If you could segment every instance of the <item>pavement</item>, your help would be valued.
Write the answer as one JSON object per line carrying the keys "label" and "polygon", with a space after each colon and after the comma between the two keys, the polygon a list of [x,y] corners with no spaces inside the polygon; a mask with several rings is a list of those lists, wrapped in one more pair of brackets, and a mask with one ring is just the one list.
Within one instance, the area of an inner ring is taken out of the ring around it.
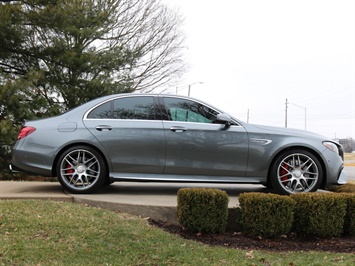
{"label": "pavement", "polygon": [[226,191],[229,196],[229,209],[231,210],[238,205],[238,197],[240,193],[253,191],[266,192],[267,190],[264,186],[260,185],[240,184],[236,185],[226,184],[201,184],[179,183],[149,183],[127,182],[117,182],[102,188],[94,194],[71,194],[64,190],[59,182],[37,182],[31,181],[27,182],[13,181],[0,181],[0,200],[27,199],[58,201],[72,202],[131,214],[146,218],[147,217],[158,220],[162,220],[177,224],[176,208],[177,204],[177,193],[180,188],[189,187],[206,187],[217,188]]}
{"label": "pavement", "polygon": [[[40,182],[0,181],[0,200],[21,199],[31,199],[42,200],[61,201],[85,204],[97,207],[131,214],[143,217],[149,217],[158,220],[162,220],[177,224],[176,208],[177,204],[177,193],[180,188],[189,187],[208,187],[220,189],[227,192],[229,196],[229,200],[230,220],[234,219],[233,209],[239,204],[238,197],[242,192],[269,192],[269,190],[262,185],[240,184],[210,184],[172,183],[149,183],[127,182],[117,182],[102,188],[94,194],[71,194],[64,190],[59,182]],[[347,165],[346,170],[354,176],[355,167]]]}

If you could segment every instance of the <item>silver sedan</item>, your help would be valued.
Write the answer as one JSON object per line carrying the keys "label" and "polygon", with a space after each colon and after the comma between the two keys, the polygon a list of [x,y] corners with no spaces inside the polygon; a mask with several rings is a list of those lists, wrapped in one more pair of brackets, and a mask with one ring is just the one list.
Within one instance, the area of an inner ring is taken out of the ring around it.
{"label": "silver sedan", "polygon": [[205,182],[214,183],[259,183],[271,188],[281,194],[290,194],[298,192],[310,192],[329,185],[346,183],[346,175],[343,169],[343,150],[341,145],[327,138],[305,131],[248,124],[239,120],[212,106],[201,101],[183,96],[156,94],[118,94],[98,98],[56,117],[26,122],[19,133],[17,141],[13,149],[11,168],[15,170],[47,176],[57,176],[63,187],[73,193],[89,193],[115,181]]}

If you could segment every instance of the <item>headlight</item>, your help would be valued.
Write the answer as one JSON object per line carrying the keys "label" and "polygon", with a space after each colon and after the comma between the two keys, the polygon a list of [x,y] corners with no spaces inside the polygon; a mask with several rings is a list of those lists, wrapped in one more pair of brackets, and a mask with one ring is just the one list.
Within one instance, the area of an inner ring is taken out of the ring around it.
{"label": "headlight", "polygon": [[337,145],[332,142],[326,141],[322,143],[324,144],[323,145],[330,150],[338,154],[339,154],[339,150]]}

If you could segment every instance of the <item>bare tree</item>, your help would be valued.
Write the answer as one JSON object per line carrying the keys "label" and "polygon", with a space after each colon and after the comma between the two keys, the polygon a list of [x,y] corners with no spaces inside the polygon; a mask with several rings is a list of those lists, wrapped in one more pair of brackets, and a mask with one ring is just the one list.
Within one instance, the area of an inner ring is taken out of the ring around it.
{"label": "bare tree", "polygon": [[126,1],[120,9],[124,12],[117,16],[117,26],[113,28],[111,34],[112,38],[105,39],[113,42],[109,44],[114,46],[123,40],[124,43],[139,53],[140,57],[134,69],[130,69],[133,76],[135,87],[137,89],[151,90],[166,83],[174,77],[179,75],[184,71],[181,51],[183,46],[183,36],[177,26],[181,24],[181,20],[178,15],[166,7],[161,5],[158,0],[148,1],[135,0],[137,1]]}

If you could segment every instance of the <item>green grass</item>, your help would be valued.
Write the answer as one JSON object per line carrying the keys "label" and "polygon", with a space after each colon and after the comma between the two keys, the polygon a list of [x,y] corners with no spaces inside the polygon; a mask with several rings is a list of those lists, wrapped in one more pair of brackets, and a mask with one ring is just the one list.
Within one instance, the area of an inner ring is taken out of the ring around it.
{"label": "green grass", "polygon": [[212,247],[199,243],[182,239],[149,225],[146,220],[130,215],[71,203],[43,201],[2,200],[0,204],[0,265],[7,265],[200,265],[355,265],[355,254],[346,254],[323,252],[292,252],[276,253],[261,251],[243,250],[220,247]]}

